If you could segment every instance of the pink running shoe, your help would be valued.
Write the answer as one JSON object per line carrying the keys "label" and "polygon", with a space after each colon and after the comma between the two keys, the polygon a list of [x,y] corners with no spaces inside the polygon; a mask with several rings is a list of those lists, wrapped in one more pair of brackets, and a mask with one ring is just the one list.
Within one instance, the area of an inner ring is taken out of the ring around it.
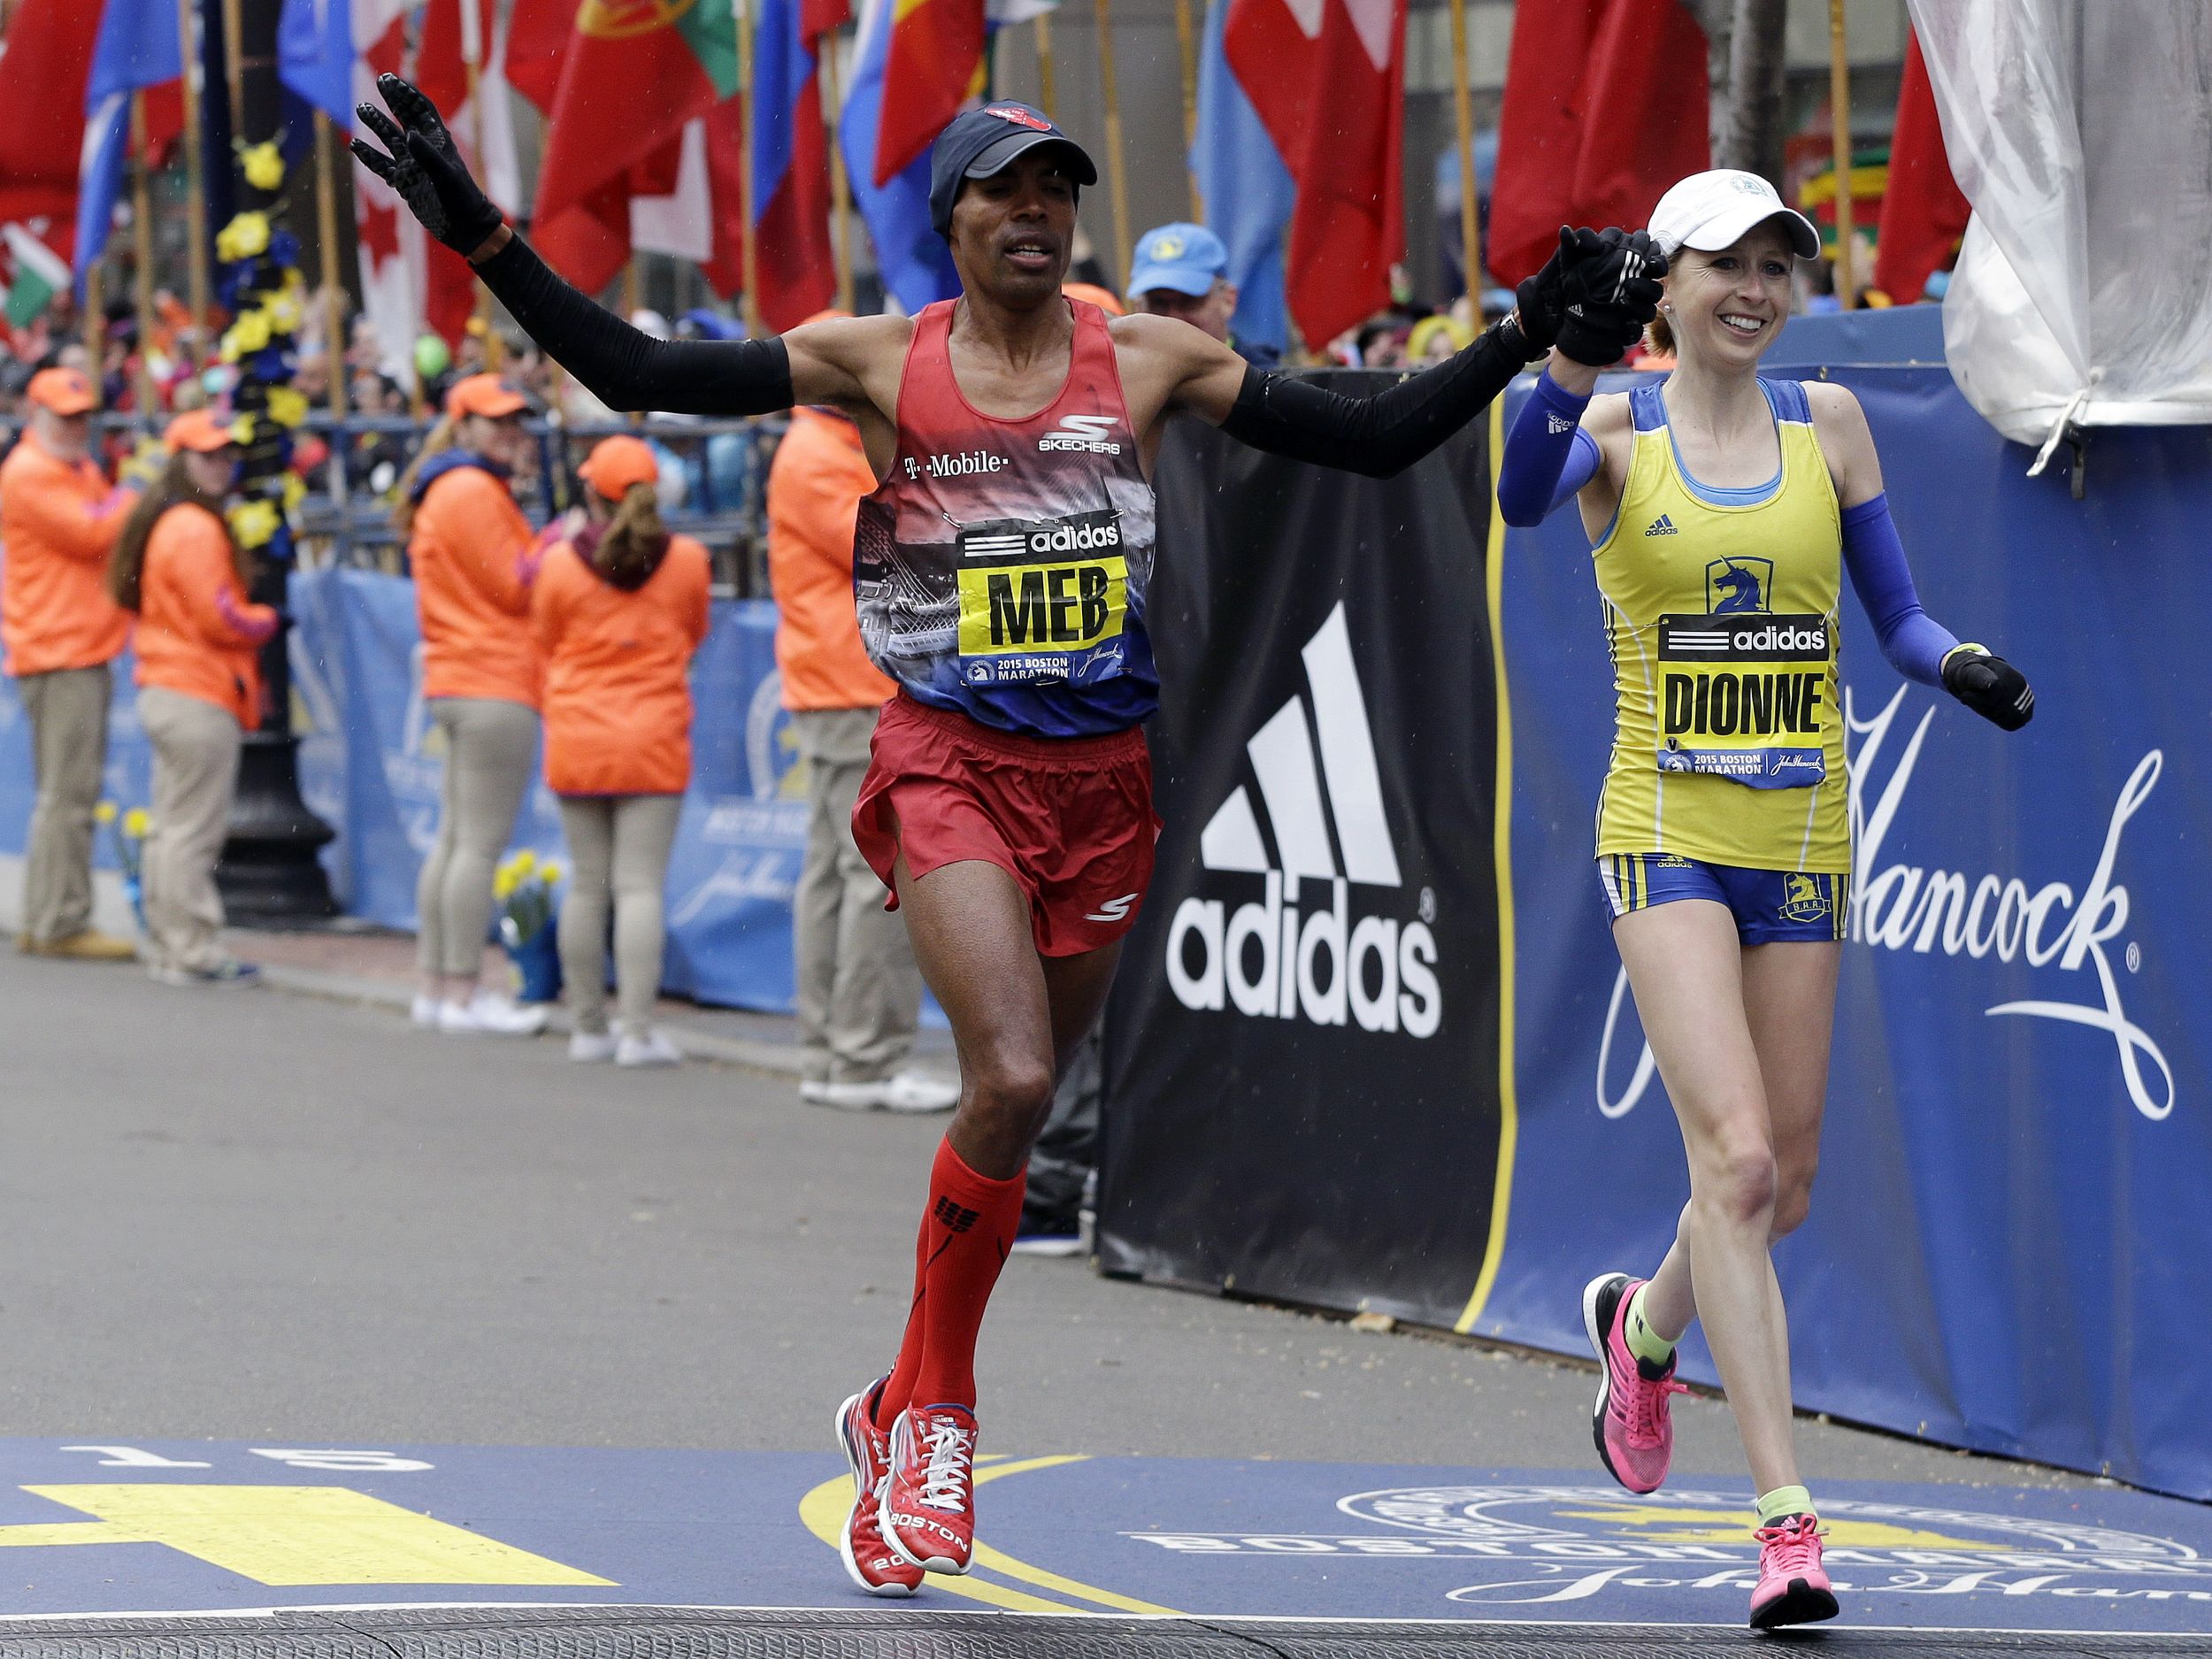
{"label": "pink running shoe", "polygon": [[879,1498],[888,1474],[888,1435],[876,1427],[872,1417],[874,1405],[886,1378],[849,1398],[838,1411],[836,1431],[855,1484],[855,1501],[842,1525],[839,1543],[841,1558],[849,1577],[864,1592],[874,1596],[900,1597],[912,1595],[924,1580],[924,1571],[893,1551],[881,1534],[879,1518]]}
{"label": "pink running shoe", "polygon": [[1801,1514],[1785,1517],[1772,1525],[1758,1528],[1755,1534],[1762,1546],[1758,1583],[1751,1597],[1750,1625],[1766,1630],[1836,1617],[1839,1609],[1830,1579],[1823,1569],[1819,1526],[1816,1516]]}
{"label": "pink running shoe", "polygon": [[1601,1364],[1601,1381],[1594,1414],[1593,1434],[1597,1451],[1608,1471],[1630,1492],[1645,1494],[1659,1488],[1669,1471],[1672,1442],[1670,1395],[1690,1391],[1674,1380],[1672,1359],[1661,1370],[1636,1357],[1625,1344],[1624,1324],[1630,1296],[1642,1282],[1617,1272],[1598,1277],[1586,1285],[1582,1302],[1586,1329]]}
{"label": "pink running shoe", "polygon": [[923,1571],[957,1575],[970,1571],[975,1521],[972,1473],[979,1426],[972,1410],[955,1403],[908,1408],[891,1431],[889,1468],[879,1504],[880,1531],[893,1551],[913,1566]]}

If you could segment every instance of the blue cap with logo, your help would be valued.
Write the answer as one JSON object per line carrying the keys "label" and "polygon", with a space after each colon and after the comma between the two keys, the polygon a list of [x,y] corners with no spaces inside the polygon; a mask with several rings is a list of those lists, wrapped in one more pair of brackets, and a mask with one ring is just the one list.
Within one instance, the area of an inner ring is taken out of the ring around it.
{"label": "blue cap with logo", "polygon": [[1228,252],[1220,239],[1205,227],[1190,223],[1171,223],[1149,231],[1137,242],[1127,292],[1132,298],[1156,289],[1165,289],[1198,298],[1210,292],[1214,282],[1226,275]]}
{"label": "blue cap with logo", "polygon": [[965,180],[995,177],[1023,153],[1040,144],[1053,143],[1064,148],[1068,174],[1079,185],[1095,185],[1099,174],[1087,154],[1039,110],[1014,100],[996,100],[956,117],[938,136],[932,151],[929,201],[933,227],[949,240],[953,207]]}

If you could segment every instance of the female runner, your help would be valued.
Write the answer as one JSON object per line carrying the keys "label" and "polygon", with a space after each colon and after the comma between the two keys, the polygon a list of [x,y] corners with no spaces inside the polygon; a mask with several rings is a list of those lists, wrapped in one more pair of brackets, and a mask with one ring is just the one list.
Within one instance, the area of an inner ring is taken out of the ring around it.
{"label": "female runner", "polygon": [[1757,365],[1789,315],[1793,258],[1818,255],[1815,228],[1755,175],[1722,169],[1686,178],[1655,209],[1648,236],[1669,266],[1653,335],[1679,363],[1664,381],[1594,399],[1601,351],[1577,352],[1586,336],[1565,334],[1509,437],[1498,491],[1506,521],[1528,526],[1578,494],[1616,664],[1617,736],[1598,812],[1597,872],[1644,1028],[1681,1126],[1692,1186],[1673,1244],[1649,1280],[1608,1272],[1586,1288],[1584,1319],[1601,1366],[1594,1435],[1605,1466],[1632,1492],[1655,1491],[1669,1468],[1675,1343],[1701,1317],[1756,1485],[1761,1562],[1750,1623],[1766,1628],[1833,1617],[1838,1606],[1822,1564],[1816,1511],[1794,1462],[1787,1325],[1769,1248],[1805,1220],[1816,1165],[1852,855],[1837,651],[1839,576],[1847,567],[1887,658],[1902,674],[1948,692],[2008,731],[2027,723],[2033,697],[2022,674],[1979,645],[1961,643],[1922,611],[1886,501],[1876,449],[1856,397],[1834,383],[1762,380]]}

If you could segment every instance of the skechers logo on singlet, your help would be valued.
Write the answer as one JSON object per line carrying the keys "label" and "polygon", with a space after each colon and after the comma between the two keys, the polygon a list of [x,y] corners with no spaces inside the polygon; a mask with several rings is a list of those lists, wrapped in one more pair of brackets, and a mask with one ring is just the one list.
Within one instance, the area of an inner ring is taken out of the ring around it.
{"label": "skechers logo on singlet", "polygon": [[925,474],[936,480],[994,474],[1012,465],[1006,457],[995,451],[976,450],[949,455],[934,455],[919,458],[910,456],[904,457],[904,466],[908,479],[918,479]]}
{"label": "skechers logo on singlet", "polygon": [[1057,427],[1039,438],[1037,447],[1042,452],[1076,451],[1118,456],[1122,446],[1109,434],[1118,420],[1113,416],[1075,414],[1063,417]]}

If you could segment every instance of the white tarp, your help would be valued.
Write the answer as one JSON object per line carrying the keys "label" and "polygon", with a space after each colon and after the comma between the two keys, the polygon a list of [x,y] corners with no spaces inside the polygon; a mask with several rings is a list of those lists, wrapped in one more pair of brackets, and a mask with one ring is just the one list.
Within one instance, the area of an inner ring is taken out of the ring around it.
{"label": "white tarp", "polygon": [[2212,7],[2203,0],[1908,0],[1936,97],[1951,169],[1974,211],[1944,305],[1947,363],[1969,401],[2007,437],[2047,449],[2068,419],[2088,425],[2212,424]]}

